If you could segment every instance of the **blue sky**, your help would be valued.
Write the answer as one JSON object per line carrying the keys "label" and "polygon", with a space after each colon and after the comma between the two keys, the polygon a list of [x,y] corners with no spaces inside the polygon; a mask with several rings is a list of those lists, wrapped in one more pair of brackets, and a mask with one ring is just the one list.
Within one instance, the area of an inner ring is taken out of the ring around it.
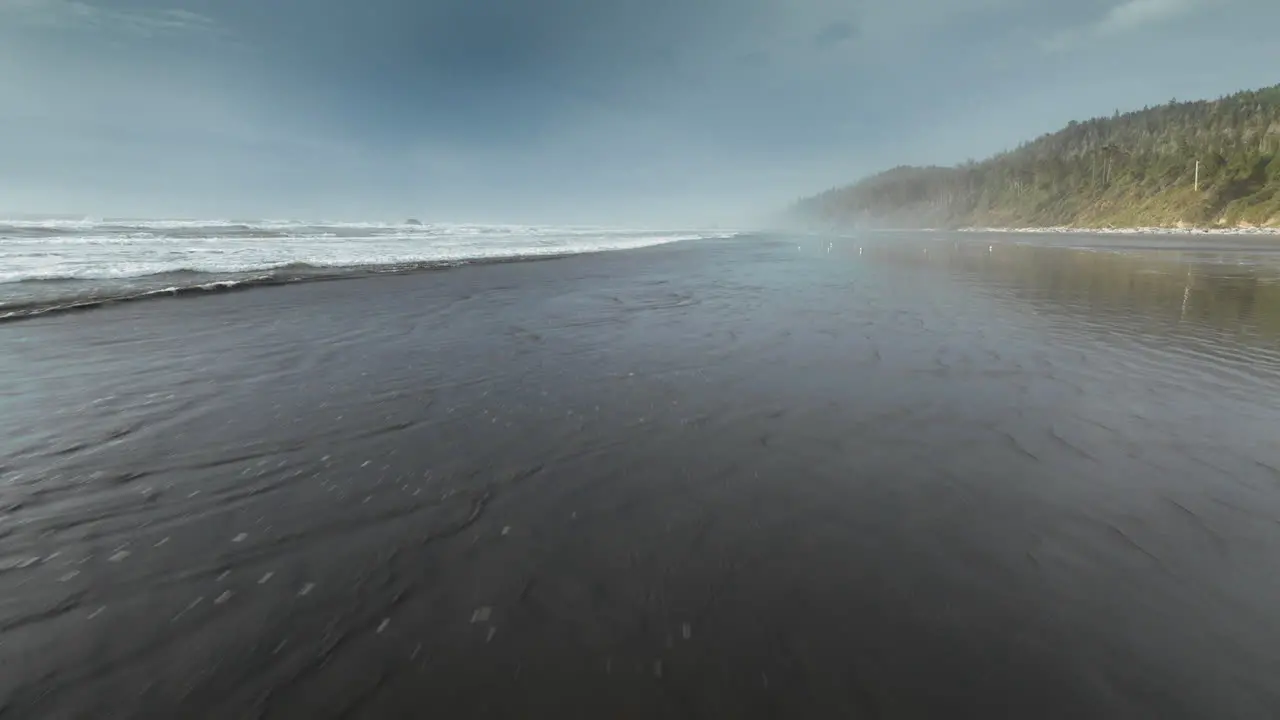
{"label": "blue sky", "polygon": [[1076,119],[1178,99],[1209,97],[1280,82],[1280,2],[1265,0],[397,0],[0,0],[0,211],[223,217],[404,218],[463,221],[741,224],[804,195],[901,163],[949,163],[986,156]]}

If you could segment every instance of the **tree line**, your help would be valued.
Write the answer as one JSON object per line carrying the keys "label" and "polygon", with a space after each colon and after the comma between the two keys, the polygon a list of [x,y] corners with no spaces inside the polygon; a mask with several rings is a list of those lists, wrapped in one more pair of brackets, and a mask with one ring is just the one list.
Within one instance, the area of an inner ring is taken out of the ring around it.
{"label": "tree line", "polygon": [[1205,101],[1178,102],[1077,122],[986,160],[947,167],[897,167],[845,187],[835,188],[797,202],[791,209],[793,217],[806,223],[830,226],[865,225],[926,227],[1135,226],[1201,226],[1280,225],[1280,85],[1276,86]]}

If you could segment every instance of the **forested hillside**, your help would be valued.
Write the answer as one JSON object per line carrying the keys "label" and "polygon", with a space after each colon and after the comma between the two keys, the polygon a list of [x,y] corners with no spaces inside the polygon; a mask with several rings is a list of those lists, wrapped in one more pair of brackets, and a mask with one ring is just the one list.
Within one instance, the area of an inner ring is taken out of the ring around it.
{"label": "forested hillside", "polygon": [[843,188],[833,189],[795,204],[792,216],[805,223],[828,227],[857,225],[906,227],[1157,226],[1280,226],[1280,85],[1209,101],[1181,102],[1070,124],[1063,129],[986,160],[954,167],[898,167]]}

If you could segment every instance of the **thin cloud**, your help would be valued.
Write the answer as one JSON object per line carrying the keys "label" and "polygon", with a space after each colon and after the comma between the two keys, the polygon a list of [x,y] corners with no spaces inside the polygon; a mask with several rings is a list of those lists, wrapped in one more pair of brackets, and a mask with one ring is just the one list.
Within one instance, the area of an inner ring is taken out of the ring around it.
{"label": "thin cloud", "polygon": [[218,25],[206,16],[186,10],[174,8],[148,11],[115,9],[77,0],[0,0],[0,18],[8,24],[54,29],[90,29],[129,32],[148,37],[174,33],[218,33]]}
{"label": "thin cloud", "polygon": [[1089,35],[1080,28],[1066,28],[1044,38],[1037,43],[1042,51],[1049,53],[1065,52],[1076,45]]}
{"label": "thin cloud", "polygon": [[1040,45],[1043,50],[1050,53],[1066,51],[1079,44],[1093,39],[1131,32],[1174,19],[1198,9],[1205,4],[1207,0],[1127,0],[1113,6],[1097,21],[1086,26],[1065,28],[1041,41]]}
{"label": "thin cloud", "polygon": [[740,54],[736,59],[736,63],[744,67],[756,69],[766,66],[770,61],[770,55],[767,51],[761,50],[753,50]]}
{"label": "thin cloud", "polygon": [[827,25],[814,35],[814,44],[820,47],[828,47],[836,45],[852,40],[856,35],[856,29],[850,22],[838,21]]}
{"label": "thin cloud", "polygon": [[1129,0],[1110,9],[1096,27],[1098,34],[1110,34],[1132,30],[1180,15],[1194,9],[1197,3],[1193,0]]}

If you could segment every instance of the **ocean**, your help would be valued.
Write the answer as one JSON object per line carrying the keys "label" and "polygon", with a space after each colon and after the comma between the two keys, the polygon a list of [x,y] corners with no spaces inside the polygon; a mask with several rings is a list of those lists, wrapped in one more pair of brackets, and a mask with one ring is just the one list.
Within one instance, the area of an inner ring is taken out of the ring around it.
{"label": "ocean", "polygon": [[[1262,238],[1140,237],[894,232],[828,237],[782,233],[497,232],[432,242],[406,239],[429,229],[351,229],[361,240],[232,239],[182,238],[124,238],[99,229],[0,242],[13,284],[116,281],[107,274],[278,272],[289,264],[340,268],[341,279],[182,295],[25,316],[0,327],[0,717],[36,718],[351,718],[442,717],[829,718],[1272,718],[1280,710],[1280,278],[1280,245]],[[546,260],[417,267],[449,258],[530,257],[538,247],[592,251]]]}
{"label": "ocean", "polygon": [[0,320],[163,294],[185,294],[376,273],[430,269],[480,262],[506,261],[645,247],[674,241],[721,235],[704,231],[674,230],[660,231],[579,226],[555,227],[496,225],[274,221],[122,220],[52,220],[0,221]]}

